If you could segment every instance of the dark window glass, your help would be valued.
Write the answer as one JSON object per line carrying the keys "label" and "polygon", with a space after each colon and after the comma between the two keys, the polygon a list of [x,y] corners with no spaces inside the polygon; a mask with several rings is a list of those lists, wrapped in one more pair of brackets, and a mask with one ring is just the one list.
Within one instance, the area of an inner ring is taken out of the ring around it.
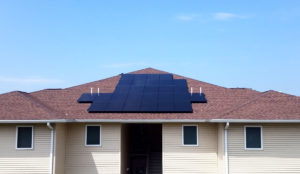
{"label": "dark window glass", "polygon": [[261,148],[261,128],[259,127],[246,127],[246,148]]}
{"label": "dark window glass", "polygon": [[184,126],[183,128],[184,133],[183,137],[184,135],[184,145],[197,145],[197,127],[195,126]]}
{"label": "dark window glass", "polygon": [[87,126],[86,145],[100,145],[100,126]]}
{"label": "dark window glass", "polygon": [[18,131],[17,136],[18,134],[17,141],[17,148],[32,148],[32,127],[18,127]]}

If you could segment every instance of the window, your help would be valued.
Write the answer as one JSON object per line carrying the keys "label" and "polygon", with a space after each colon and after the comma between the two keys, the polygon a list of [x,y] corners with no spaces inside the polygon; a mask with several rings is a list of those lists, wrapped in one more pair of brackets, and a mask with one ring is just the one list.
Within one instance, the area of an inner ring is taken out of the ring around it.
{"label": "window", "polygon": [[260,126],[245,126],[245,149],[250,150],[261,150],[263,149],[262,144],[262,127]]}
{"label": "window", "polygon": [[198,144],[198,127],[195,125],[183,125],[183,145],[197,146]]}
{"label": "window", "polygon": [[19,149],[32,149],[33,147],[33,127],[31,126],[17,126],[16,137],[16,148]]}
{"label": "window", "polygon": [[87,125],[86,128],[86,146],[100,146],[100,126],[98,125]]}

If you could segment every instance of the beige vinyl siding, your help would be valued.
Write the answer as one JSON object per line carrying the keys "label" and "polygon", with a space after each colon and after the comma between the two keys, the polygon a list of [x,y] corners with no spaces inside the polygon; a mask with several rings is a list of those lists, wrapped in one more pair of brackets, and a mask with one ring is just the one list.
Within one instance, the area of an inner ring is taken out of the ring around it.
{"label": "beige vinyl siding", "polygon": [[217,127],[218,127],[217,132],[218,130],[218,174],[225,174],[225,169],[226,171],[225,165],[226,161],[225,156],[225,147],[224,142],[225,144],[224,136],[224,132],[225,124],[221,123],[219,123]]}
{"label": "beige vinyl siding", "polygon": [[163,136],[163,173],[166,174],[216,174],[218,171],[218,163],[217,152],[218,140],[217,125],[215,124],[204,123],[198,124],[198,146],[182,146],[182,125],[189,125],[185,124],[169,123],[171,124],[163,124],[163,130],[162,128]]}
{"label": "beige vinyl siding", "polygon": [[0,127],[0,174],[33,174],[35,173],[42,174],[46,173],[49,174],[49,168],[50,163],[49,159],[50,147],[50,131],[45,124],[30,124],[30,126],[33,126],[33,149],[29,149],[19,150],[16,149],[16,126],[29,126],[24,124],[1,124]]}
{"label": "beige vinyl siding", "polygon": [[263,150],[245,150],[244,141],[244,124],[231,124],[228,135],[228,142],[230,174],[250,174],[254,173],[267,174],[280,174],[286,173],[300,174],[300,124],[246,124],[249,125],[262,125],[263,145]]}
{"label": "beige vinyl siding", "polygon": [[56,125],[55,123],[55,128],[54,145],[54,167],[53,165],[54,170],[54,174],[64,174],[64,170],[65,154],[65,143],[66,133],[65,128],[66,130],[66,125],[62,123],[57,123]]}
{"label": "beige vinyl siding", "polygon": [[100,122],[101,128],[101,146],[85,146],[85,128],[86,124],[77,124],[67,124],[66,131],[66,145],[65,170],[65,174],[94,174],[98,173],[105,174],[120,174],[121,168],[120,164],[121,152],[120,142],[121,140],[121,124],[101,124]]}

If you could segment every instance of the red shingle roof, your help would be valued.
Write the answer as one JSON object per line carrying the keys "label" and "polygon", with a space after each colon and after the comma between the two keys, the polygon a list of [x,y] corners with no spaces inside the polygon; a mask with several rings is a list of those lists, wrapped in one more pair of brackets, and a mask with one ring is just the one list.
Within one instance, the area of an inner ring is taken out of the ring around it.
{"label": "red shingle roof", "polygon": [[252,100],[249,101],[242,105],[240,105],[236,107],[224,114],[224,116],[229,117],[241,119],[247,118],[248,119],[267,118],[267,119],[271,118],[275,120],[279,120],[286,119],[288,120],[293,119],[298,119],[300,118],[299,114],[300,106],[300,97],[298,97],[270,90],[266,92],[262,93],[257,97]]}
{"label": "red shingle roof", "polygon": [[[184,77],[174,74],[174,78],[186,79],[189,87],[196,89],[201,87],[207,98],[208,103],[192,103],[193,113],[88,113],[87,109],[91,104],[76,103],[82,93],[90,92],[90,88],[100,88],[101,92],[112,92],[117,84],[120,77],[119,75],[113,77],[73,87],[59,90],[43,90],[31,93],[13,92],[0,95],[0,120],[40,120],[63,119],[152,119],[199,119],[203,120],[210,119],[242,119],[265,120],[300,120],[300,97],[294,96],[272,91],[262,93],[254,90],[236,88],[234,89],[221,87],[200,81]],[[148,68],[133,72],[134,73],[168,73],[158,70]]]}
{"label": "red shingle roof", "polygon": [[15,92],[11,92],[4,94],[0,95],[0,120],[18,120],[23,119],[40,120],[44,120],[56,118],[62,118],[63,115],[57,111],[42,103],[42,102],[31,95],[27,93],[18,91],[13,91]]}

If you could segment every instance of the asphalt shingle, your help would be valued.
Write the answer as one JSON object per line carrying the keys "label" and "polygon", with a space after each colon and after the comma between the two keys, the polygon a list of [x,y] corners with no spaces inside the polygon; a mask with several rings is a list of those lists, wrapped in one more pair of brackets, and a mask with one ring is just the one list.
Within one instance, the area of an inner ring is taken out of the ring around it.
{"label": "asphalt shingle", "polygon": [[[31,93],[13,92],[0,95],[0,120],[23,120],[68,119],[244,119],[267,120],[293,120],[300,119],[300,97],[285,94],[274,91],[260,92],[245,88],[227,88],[188,78],[173,74],[175,79],[186,79],[189,87],[193,87],[194,92],[199,92],[199,88],[201,87],[207,98],[208,103],[192,103],[193,113],[88,113],[87,110],[90,104],[76,103],[81,94],[90,92],[91,87],[95,89],[100,88],[101,93],[112,93],[120,78],[120,75],[105,79],[64,89],[56,90],[42,90]],[[155,73],[168,73],[162,71],[150,68],[146,68],[132,73],[148,74]]]}

